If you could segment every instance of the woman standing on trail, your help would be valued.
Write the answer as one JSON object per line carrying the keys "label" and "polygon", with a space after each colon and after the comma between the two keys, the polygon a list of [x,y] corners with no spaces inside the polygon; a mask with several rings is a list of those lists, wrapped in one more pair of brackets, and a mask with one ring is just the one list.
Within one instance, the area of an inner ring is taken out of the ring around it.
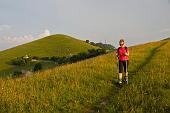
{"label": "woman standing on trail", "polygon": [[128,65],[129,55],[129,51],[127,47],[126,48],[124,39],[121,39],[119,42],[120,47],[118,48],[116,54],[118,58],[119,62],[119,77],[118,75],[119,84],[122,84],[122,80],[123,70],[125,74],[124,76],[124,80],[126,83],[127,85],[128,83]]}

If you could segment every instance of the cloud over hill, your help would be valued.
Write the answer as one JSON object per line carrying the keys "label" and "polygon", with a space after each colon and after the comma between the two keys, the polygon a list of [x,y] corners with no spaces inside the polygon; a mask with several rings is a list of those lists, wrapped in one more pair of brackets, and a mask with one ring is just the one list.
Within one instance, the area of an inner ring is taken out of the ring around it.
{"label": "cloud over hill", "polygon": [[[0,49],[2,50],[13,47],[19,45],[33,41],[39,39],[50,35],[50,31],[47,29],[45,30],[44,31],[44,32],[36,36],[30,35],[19,36],[13,37],[3,37],[0,42]],[[0,25],[0,30],[8,29],[11,27],[4,25],[5,26]]]}

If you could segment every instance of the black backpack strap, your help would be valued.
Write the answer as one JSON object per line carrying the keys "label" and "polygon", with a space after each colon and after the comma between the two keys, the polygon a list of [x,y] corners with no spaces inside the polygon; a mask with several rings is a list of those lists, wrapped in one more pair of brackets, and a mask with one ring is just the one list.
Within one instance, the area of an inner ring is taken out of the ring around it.
{"label": "black backpack strap", "polygon": [[118,55],[119,53],[119,51],[120,47],[118,47],[117,52]]}
{"label": "black backpack strap", "polygon": [[127,53],[128,51],[128,47],[125,46],[125,49]]}

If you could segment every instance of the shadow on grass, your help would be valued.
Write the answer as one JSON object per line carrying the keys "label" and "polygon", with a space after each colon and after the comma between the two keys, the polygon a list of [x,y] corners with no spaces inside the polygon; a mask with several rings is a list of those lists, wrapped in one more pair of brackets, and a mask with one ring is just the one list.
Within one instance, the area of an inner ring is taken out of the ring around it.
{"label": "shadow on grass", "polygon": [[[93,105],[92,104],[92,108],[90,108],[88,112],[91,113],[99,113],[97,112],[104,113],[108,113],[109,111],[107,109],[107,105],[108,105],[112,102],[113,104],[112,100],[114,100],[114,97],[120,92],[123,87],[127,87],[128,86],[124,84],[120,86],[117,82],[116,79],[118,78],[113,78],[113,87],[109,94],[106,96],[100,99],[98,102]],[[129,78],[135,77],[136,73],[148,64],[150,63],[153,57],[157,52],[158,50],[159,52],[159,48],[160,48],[166,44],[168,42],[165,42],[156,47],[152,49],[149,55],[135,70],[129,71],[129,76],[130,76]],[[120,110],[119,112],[123,112],[123,109],[118,107],[119,111]],[[115,102],[115,104],[119,104],[117,103]],[[129,84],[131,84],[130,82]]]}

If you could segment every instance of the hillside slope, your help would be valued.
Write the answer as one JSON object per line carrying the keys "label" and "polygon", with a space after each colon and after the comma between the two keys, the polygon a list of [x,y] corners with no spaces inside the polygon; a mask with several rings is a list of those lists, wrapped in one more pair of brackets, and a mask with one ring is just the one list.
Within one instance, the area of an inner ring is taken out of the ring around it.
{"label": "hillside slope", "polygon": [[0,71],[1,73],[5,72],[5,70],[9,71],[11,69],[8,69],[13,67],[10,64],[9,66],[9,61],[14,58],[23,56],[27,55],[43,57],[58,56],[67,56],[71,54],[75,54],[81,52],[86,51],[89,49],[95,48],[95,47],[80,40],[73,38],[69,36],[63,35],[52,35],[39,40],[34,41],[29,43],[12,48],[7,50],[3,51],[0,52]]}
{"label": "hillside slope", "polygon": [[170,53],[167,52],[167,50],[170,45],[170,41],[159,41],[136,46],[130,48],[130,61],[129,72],[130,82],[128,86],[124,86],[121,88],[116,85],[117,74],[118,72],[116,57],[112,53],[83,61],[74,64],[68,65],[38,73],[33,76],[24,78],[14,79],[0,79],[0,95],[1,93],[0,99],[1,101],[0,108],[2,112],[32,112],[37,113],[44,112],[69,113],[67,112],[76,113],[89,113],[99,112],[103,113],[126,112],[131,113],[135,112],[140,113],[152,112],[163,113],[169,112],[170,108],[170,100],[169,96],[170,90],[170,73],[169,69],[170,63]]}

